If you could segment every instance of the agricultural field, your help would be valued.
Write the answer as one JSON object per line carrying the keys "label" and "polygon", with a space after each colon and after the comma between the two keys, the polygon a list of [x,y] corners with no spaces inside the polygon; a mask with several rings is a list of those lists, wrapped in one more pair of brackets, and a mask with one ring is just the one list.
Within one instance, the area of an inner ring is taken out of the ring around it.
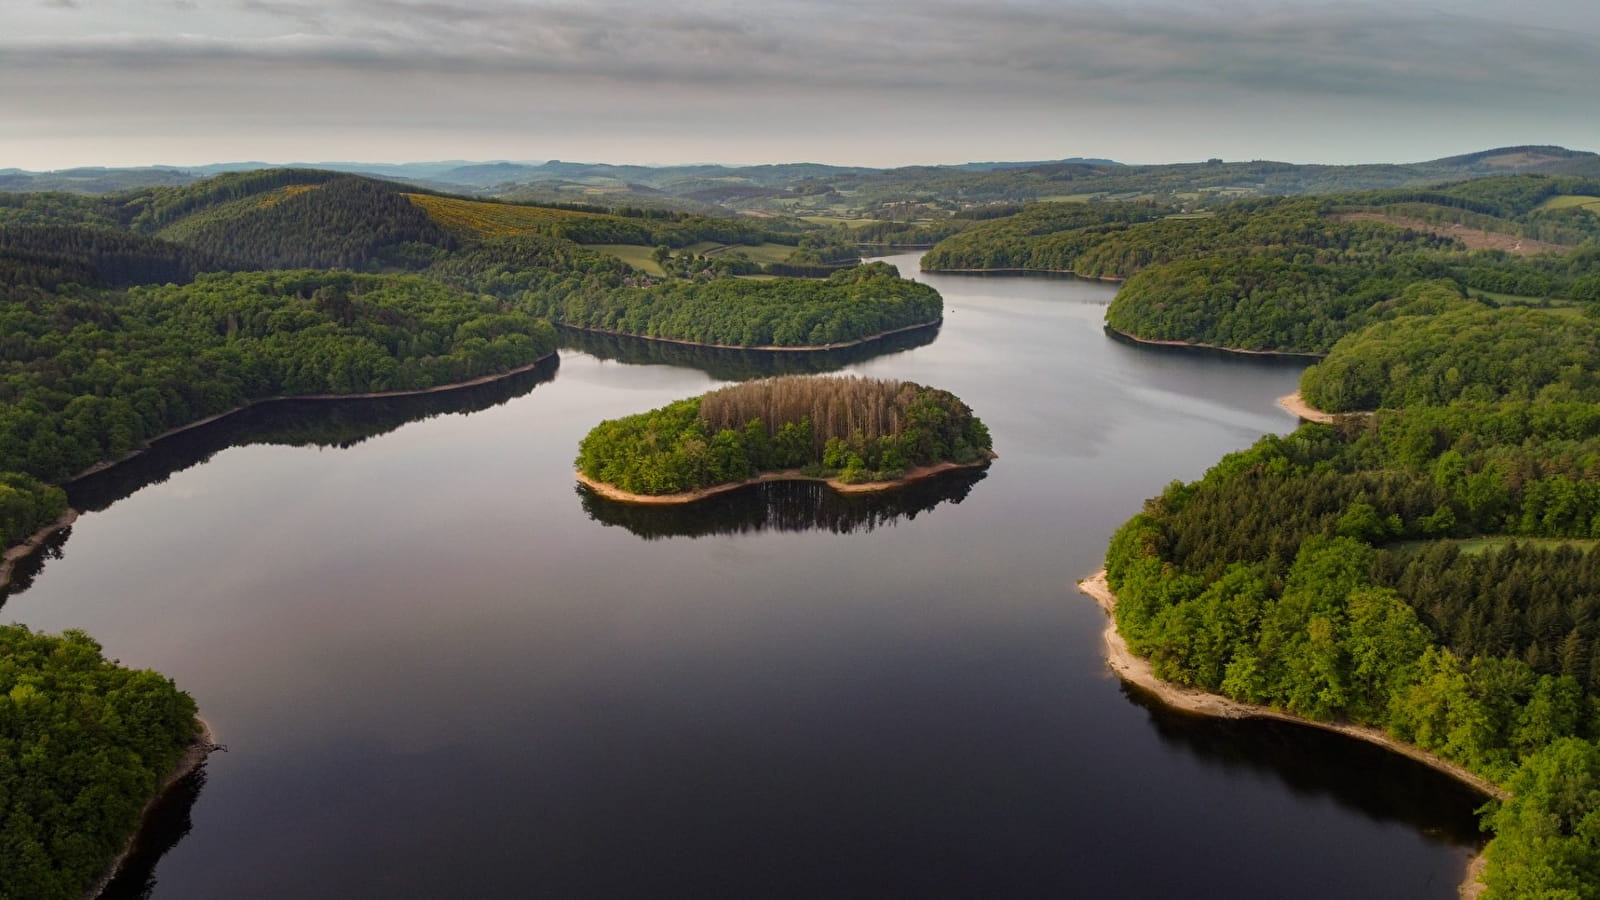
{"label": "agricultural field", "polygon": [[1577,207],[1586,208],[1593,212],[1600,213],[1600,197],[1574,194],[1552,196],[1536,208],[1546,210],[1564,209]]}

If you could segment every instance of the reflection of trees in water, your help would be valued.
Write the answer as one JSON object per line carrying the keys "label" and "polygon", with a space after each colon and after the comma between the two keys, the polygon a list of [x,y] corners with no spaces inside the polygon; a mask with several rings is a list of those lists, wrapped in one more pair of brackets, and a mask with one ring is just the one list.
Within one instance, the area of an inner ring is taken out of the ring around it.
{"label": "reflection of trees in water", "polygon": [[772,482],[720,494],[690,504],[657,506],[610,501],[582,484],[577,488],[585,513],[601,525],[621,527],[645,539],[743,534],[771,531],[791,532],[824,530],[839,534],[861,533],[911,519],[945,502],[960,503],[986,474],[983,470],[953,471],[884,492],[843,494],[819,482]]}
{"label": "reflection of trees in water", "polygon": [[1183,750],[1211,765],[1272,778],[1300,797],[1326,797],[1377,822],[1402,822],[1438,842],[1472,847],[1482,841],[1475,812],[1487,799],[1444,774],[1375,745],[1311,727],[1264,720],[1228,720],[1190,715],[1170,710],[1143,691],[1123,683],[1124,695],[1147,711],[1163,744]]}
{"label": "reflection of trees in water", "polygon": [[719,380],[736,381],[791,374],[817,374],[835,371],[871,359],[928,345],[938,336],[939,325],[896,334],[859,346],[827,351],[766,351],[723,349],[660,342],[625,336],[598,334],[559,327],[563,347],[582,351],[598,358],[638,365],[665,365],[699,369]]}
{"label": "reflection of trees in water", "polygon": [[[396,429],[405,424],[447,414],[463,414],[488,409],[525,394],[555,377],[559,361],[553,358],[528,371],[492,382],[439,393],[366,399],[265,401],[210,423],[163,438],[139,455],[65,485],[71,506],[83,512],[102,510],[150,485],[159,484],[179,472],[209,460],[216,453],[231,447],[261,444],[346,448]],[[51,559],[60,559],[71,528],[56,533],[36,552],[18,562],[8,587],[0,591],[0,605],[8,597],[25,591]]]}
{"label": "reflection of trees in water", "polygon": [[99,900],[143,900],[150,897],[156,887],[155,868],[163,856],[177,845],[192,829],[191,813],[206,782],[206,767],[202,765],[174,784],[171,789],[161,796],[149,812],[132,851],[119,872],[99,896]]}
{"label": "reflection of trees in water", "polygon": [[503,404],[554,378],[559,361],[552,359],[531,370],[486,384],[429,394],[348,400],[290,400],[259,403],[209,424],[178,433],[157,442],[140,455],[66,485],[72,506],[82,511],[101,510],[147,486],[165,481],[173,474],[209,460],[217,452],[231,447],[261,444],[346,448],[396,429],[405,424],[442,415],[475,412]]}

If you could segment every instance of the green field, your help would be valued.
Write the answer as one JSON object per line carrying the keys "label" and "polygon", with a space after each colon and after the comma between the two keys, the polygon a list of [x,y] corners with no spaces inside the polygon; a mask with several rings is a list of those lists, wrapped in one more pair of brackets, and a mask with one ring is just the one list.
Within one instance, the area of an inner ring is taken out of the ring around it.
{"label": "green field", "polygon": [[1550,198],[1542,203],[1537,209],[1543,210],[1560,209],[1578,207],[1586,207],[1595,212],[1600,213],[1600,197],[1581,195],[1559,195]]}
{"label": "green field", "polygon": [[632,267],[656,276],[664,276],[665,272],[652,256],[654,248],[641,245],[623,244],[595,244],[586,246],[590,249],[619,258]]}

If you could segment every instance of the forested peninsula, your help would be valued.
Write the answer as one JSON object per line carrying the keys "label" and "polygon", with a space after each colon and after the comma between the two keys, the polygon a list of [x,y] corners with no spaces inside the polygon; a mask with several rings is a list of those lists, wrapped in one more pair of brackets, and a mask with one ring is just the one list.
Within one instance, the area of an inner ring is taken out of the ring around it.
{"label": "forested peninsula", "polygon": [[842,490],[887,486],[953,469],[986,465],[994,456],[989,431],[964,403],[950,393],[909,382],[845,376],[790,376],[741,383],[644,413],[601,423],[582,440],[576,464],[580,479],[605,496],[638,502],[691,502],[719,491],[771,480],[801,479],[824,480]]}
{"label": "forested peninsula", "polygon": [[1032,269],[1127,280],[1108,312],[1107,325],[1138,340],[1183,342],[1245,350],[1323,354],[1344,336],[1383,320],[1447,301],[1418,295],[1415,284],[1449,281],[1451,294],[1487,305],[1577,310],[1600,300],[1600,215],[1569,199],[1600,195],[1600,181],[1572,176],[1520,175],[1481,179],[1427,189],[1352,192],[1311,197],[1255,199],[1222,204],[1194,213],[1152,203],[1048,203],[1031,205],[1011,216],[981,222],[939,243],[922,260],[928,271]]}
{"label": "forested peninsula", "polygon": [[182,765],[191,768],[209,748],[192,699],[156,672],[130,670],[105,660],[97,643],[79,631],[50,637],[16,625],[0,627],[0,812],[0,897],[34,900],[76,900],[99,881],[138,825],[146,804]]}
{"label": "forested peninsula", "polygon": [[[1487,807],[1486,898],[1600,897],[1600,630],[1595,626],[1600,574],[1600,386],[1596,380],[1600,312],[1593,293],[1600,256],[1600,217],[1558,204],[1518,214],[1529,235],[1574,243],[1528,255],[1449,247],[1399,254],[1394,249],[1431,238],[1370,219],[1329,219],[1323,237],[1348,236],[1351,220],[1394,230],[1376,243],[1349,244],[1368,259],[1287,259],[1276,244],[1246,245],[1218,255],[1159,264],[1130,279],[1107,314],[1112,326],[1176,341],[1217,342],[1238,348],[1327,352],[1301,379],[1304,400],[1326,412],[1376,411],[1308,425],[1224,458],[1196,483],[1174,483],[1115,534],[1105,564],[1117,630],[1160,680],[1314,722],[1369,728],[1463,768],[1506,798]],[[1492,212],[1547,203],[1552,191],[1594,191],[1594,186],[1544,178],[1512,178],[1448,187],[1403,201],[1414,216],[1434,215],[1414,205],[1455,198],[1454,217],[1483,227]],[[1509,296],[1480,286],[1494,278],[1521,279],[1530,296]],[[1287,205],[1327,211],[1332,200],[1311,199]],[[1284,204],[1265,204],[1269,219],[1284,213]]]}

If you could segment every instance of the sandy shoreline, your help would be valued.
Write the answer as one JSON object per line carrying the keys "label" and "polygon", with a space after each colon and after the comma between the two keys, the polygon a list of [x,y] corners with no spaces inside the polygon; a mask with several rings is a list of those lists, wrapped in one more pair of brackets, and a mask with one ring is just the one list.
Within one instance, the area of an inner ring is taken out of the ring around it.
{"label": "sandy shoreline", "polygon": [[1332,424],[1335,418],[1333,414],[1320,410],[1310,405],[1304,400],[1300,391],[1296,391],[1277,400],[1278,405],[1285,410],[1305,421],[1321,424]]}
{"label": "sandy shoreline", "polygon": [[[1117,599],[1108,586],[1105,569],[1077,583],[1078,588],[1096,601],[1107,614],[1108,622],[1104,634],[1107,665],[1119,678],[1152,696],[1169,708],[1193,714],[1226,719],[1263,719],[1313,727],[1371,743],[1414,760],[1451,777],[1489,798],[1504,800],[1510,795],[1504,789],[1458,764],[1396,739],[1379,729],[1366,726],[1310,720],[1269,707],[1237,701],[1224,696],[1166,682],[1155,676],[1149,661],[1132,653],[1117,628],[1113,614]],[[1460,891],[1462,898],[1476,897],[1484,889],[1480,880],[1485,858],[1481,850],[1469,863]]]}
{"label": "sandy shoreline", "polygon": [[1269,357],[1311,359],[1323,359],[1327,354],[1320,353],[1262,350],[1254,350],[1188,341],[1141,338],[1106,324],[1106,330],[1135,343],[1146,345],[1212,350],[1244,355]]}
{"label": "sandy shoreline", "polygon": [[563,323],[556,323],[558,328],[586,333],[712,349],[742,351],[777,352],[822,352],[856,347],[902,333],[935,327],[942,324],[942,317],[935,320],[880,332],[850,341],[820,345],[794,346],[761,345],[751,346],[714,344],[680,339],[650,336],[604,329],[582,327]]}
{"label": "sandy shoreline", "polygon": [[1032,268],[1022,267],[1006,267],[1002,268],[946,268],[922,269],[923,272],[930,274],[994,274],[998,275],[1019,274],[1037,274],[1068,275],[1087,280],[1093,280],[1111,283],[1122,283],[1127,279],[1114,276],[1099,276],[1081,275],[1072,270],[1066,269]]}
{"label": "sandy shoreline", "polygon": [[746,481],[719,485],[688,492],[656,495],[639,494],[626,491],[609,484],[592,479],[580,472],[575,472],[576,479],[604,497],[613,501],[646,505],[679,505],[695,502],[713,496],[761,484],[785,481],[808,481],[821,482],[842,493],[864,493],[888,490],[951,471],[986,467],[998,456],[991,452],[985,459],[971,463],[944,462],[933,465],[909,469],[903,477],[892,481],[846,483],[833,478],[804,475],[798,469],[764,473]]}
{"label": "sandy shoreline", "polygon": [[111,862],[104,873],[84,894],[85,900],[96,900],[110,883],[116,878],[136,848],[138,841],[148,824],[148,819],[159,801],[169,793],[177,783],[198,769],[218,746],[208,723],[197,716],[196,721],[200,729],[174,768],[161,783],[141,811],[138,825],[125,843],[121,851]]}

